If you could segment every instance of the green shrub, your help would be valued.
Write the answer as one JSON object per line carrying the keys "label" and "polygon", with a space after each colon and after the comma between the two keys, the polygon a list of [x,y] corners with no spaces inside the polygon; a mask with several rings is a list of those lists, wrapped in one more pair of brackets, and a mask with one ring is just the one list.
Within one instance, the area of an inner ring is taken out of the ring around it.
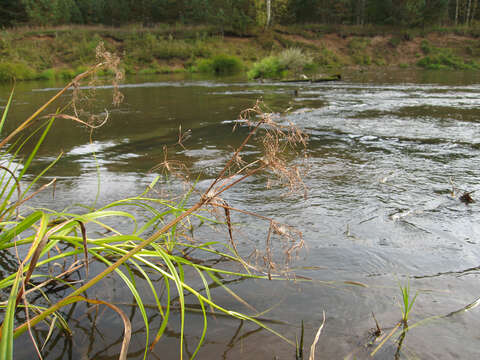
{"label": "green shrub", "polygon": [[432,46],[426,41],[422,41],[422,49],[427,56],[426,56],[417,62],[417,65],[427,69],[445,69],[468,70],[479,70],[480,68],[479,64],[473,61],[466,61],[462,58],[454,54],[452,50],[447,48],[439,48]]}
{"label": "green shrub", "polygon": [[286,69],[294,72],[295,75],[302,71],[306,68],[312,65],[314,59],[310,55],[304,52],[299,48],[290,48],[281,52],[278,56],[279,61],[282,67]]}
{"label": "green shrub", "polygon": [[421,43],[421,48],[424,54],[427,55],[431,52],[432,48],[431,44],[427,40],[423,39]]}
{"label": "green shrub", "polygon": [[54,69],[50,68],[45,70],[39,74],[38,78],[44,80],[53,80],[56,78],[56,74]]}
{"label": "green shrub", "polygon": [[386,65],[386,61],[383,57],[373,58],[373,63],[378,66],[384,66]]}
{"label": "green shrub", "polygon": [[353,52],[365,50],[368,45],[370,44],[370,40],[369,39],[354,37],[348,44],[348,48]]}
{"label": "green shrub", "polygon": [[280,78],[286,74],[287,68],[283,67],[278,57],[274,56],[270,56],[254,64],[252,69],[248,73],[248,79],[269,78]]}
{"label": "green shrub", "polygon": [[231,74],[236,73],[241,71],[243,67],[242,61],[238,57],[223,54],[219,54],[210,59],[204,59],[200,60],[197,64],[196,69],[199,72],[219,74]]}
{"label": "green shrub", "polygon": [[37,75],[34,70],[25,64],[21,63],[0,62],[0,81],[8,81],[16,79],[17,80],[29,80],[36,79]]}
{"label": "green shrub", "polygon": [[67,68],[62,68],[57,71],[57,74],[58,78],[65,80],[68,80],[74,78],[76,75],[75,71],[71,69]]}
{"label": "green shrub", "polygon": [[389,45],[395,48],[399,46],[401,44],[402,40],[403,39],[399,36],[397,35],[393,35],[388,42]]}
{"label": "green shrub", "polygon": [[349,51],[351,55],[354,62],[359,65],[369,65],[372,63],[372,59],[370,55],[367,51],[367,47],[370,43],[370,39],[360,38],[353,38],[348,44]]}
{"label": "green shrub", "polygon": [[323,46],[322,47],[319,51],[315,53],[315,63],[319,64],[321,66],[326,66],[333,67],[340,66],[342,63],[341,59],[332,51],[327,48],[328,47]]}
{"label": "green shrub", "polygon": [[148,75],[157,74],[157,70],[154,68],[149,67],[139,70],[138,73],[140,75]]}
{"label": "green shrub", "polygon": [[270,56],[261,60],[261,61],[254,64],[252,69],[248,72],[248,76],[250,79],[265,78],[279,78],[284,77],[289,73],[293,73],[293,76],[297,76],[302,72],[309,72],[313,71],[317,68],[317,64],[313,61],[313,57],[309,54],[304,52],[299,48],[289,48],[281,52],[276,56]]}

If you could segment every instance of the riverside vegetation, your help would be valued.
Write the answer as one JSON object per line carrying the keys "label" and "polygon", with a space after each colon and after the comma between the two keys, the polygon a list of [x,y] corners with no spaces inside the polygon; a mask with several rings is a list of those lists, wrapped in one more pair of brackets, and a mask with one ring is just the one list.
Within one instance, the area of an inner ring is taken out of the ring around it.
{"label": "riverside vegetation", "polygon": [[[300,154],[306,145],[307,137],[293,126],[283,126],[276,124],[271,114],[265,112],[260,103],[242,113],[239,126],[248,128],[248,134],[218,175],[206,189],[198,189],[195,183],[186,183],[188,190],[181,198],[163,199],[152,195],[156,183],[164,178],[159,175],[142,194],[80,213],[61,212],[45,209],[31,209],[25,206],[33,196],[54,186],[55,180],[41,186],[38,183],[45,172],[57,162],[57,158],[31,181],[23,179],[49,131],[58,119],[75,121],[94,130],[107,120],[92,116],[87,120],[80,119],[81,82],[102,69],[115,74],[113,104],[123,100],[116,86],[122,77],[118,59],[99,45],[96,50],[99,63],[76,77],[0,142],[2,164],[0,218],[0,250],[11,255],[17,262],[17,267],[0,280],[0,290],[9,292],[8,300],[0,304],[5,309],[1,328],[0,353],[2,359],[14,359],[14,339],[28,332],[40,357],[45,344],[36,344],[40,339],[34,327],[42,321],[48,325],[50,334],[58,327],[67,334],[71,334],[64,308],[79,302],[108,307],[119,315],[124,325],[124,336],[119,358],[126,359],[131,335],[130,320],[119,306],[102,299],[88,298],[86,291],[115,273],[132,293],[144,321],[146,331],[145,354],[160,340],[170,321],[172,311],[180,311],[180,358],[183,358],[185,317],[188,310],[185,297],[189,294],[197,300],[204,324],[197,347],[190,358],[195,358],[206,335],[208,316],[216,312],[234,318],[250,321],[271,332],[293,345],[291,341],[270,328],[255,315],[250,316],[224,307],[213,299],[210,290],[211,286],[221,286],[238,301],[250,308],[246,302],[228,288],[220,279],[224,276],[261,279],[280,278],[272,251],[276,242],[281,242],[285,258],[293,256],[303,245],[301,234],[295,229],[265,217],[244,211],[241,212],[264,220],[268,229],[267,247],[258,253],[264,265],[249,263],[240,256],[232,233],[232,216],[237,210],[221,199],[222,194],[246,179],[261,173],[274,178],[290,191],[303,190],[300,168],[289,163],[283,153]],[[143,299],[145,295],[136,290],[137,281],[146,281],[155,300],[156,308],[162,317],[161,325],[155,334],[150,334],[150,326]],[[194,230],[206,223],[226,227],[229,241],[225,243],[217,241],[200,242],[195,240]],[[220,266],[192,260],[193,252],[199,257],[210,256],[237,263],[242,270],[235,271],[224,269]],[[259,141],[265,150],[261,157],[247,164],[242,158],[245,146],[252,141]],[[72,86],[74,95],[70,103],[53,114],[42,115]],[[177,161],[166,159],[154,170],[174,174],[183,168]],[[132,233],[121,233],[108,219],[128,219],[133,225]],[[186,273],[195,273],[203,288],[197,289],[187,281]],[[13,90],[1,117],[0,131],[7,120],[13,94]],[[88,265],[93,261],[105,264],[104,270],[94,275]],[[22,163],[19,153],[33,141],[33,149]],[[59,299],[55,289],[67,285],[70,290],[69,294]],[[159,276],[167,291],[160,294],[153,282]],[[64,262],[61,271],[53,275],[55,262]],[[219,210],[224,214],[223,220],[208,214]],[[148,212],[143,219],[136,215],[135,208]],[[111,235],[98,237],[98,228]],[[68,108],[72,108],[72,115],[65,114]],[[183,146],[181,133],[178,144]],[[41,341],[48,343],[50,335]]]}
{"label": "riverside vegetation", "polygon": [[124,69],[127,74],[204,73],[213,75],[240,74],[248,78],[267,77],[278,78],[295,76],[299,74],[336,73],[346,68],[382,67],[386,66],[409,67],[419,67],[427,69],[465,69],[476,70],[480,68],[480,49],[477,38],[480,32],[476,27],[428,28],[421,29],[372,26],[348,26],[315,24],[288,26],[275,25],[268,29],[255,28],[241,34],[226,34],[220,27],[201,25],[174,25],[160,24],[153,27],[131,26],[116,28],[97,26],[65,26],[53,28],[35,28],[25,27],[0,30],[0,81],[44,79],[60,79],[69,80],[86,70],[85,66],[95,53],[95,48],[99,41],[104,41],[108,51],[124,54]]}
{"label": "riverside vegetation", "polygon": [[[121,357],[125,359],[131,332],[129,321],[119,305],[100,299],[92,299],[82,293],[114,274],[123,280],[134,296],[147,330],[145,353],[161,339],[174,312],[180,312],[180,327],[182,336],[189,311],[198,311],[203,315],[204,325],[193,355],[197,354],[205,337],[209,315],[215,312],[253,322],[267,330],[274,331],[258,318],[230,310],[215,302],[210,290],[215,286],[222,286],[238,301],[249,306],[222,282],[222,276],[264,279],[281,279],[281,274],[276,273],[271,247],[281,242],[287,259],[304,245],[298,230],[251,213],[264,220],[268,231],[266,248],[259,255],[262,265],[247,263],[240,255],[232,234],[232,214],[237,210],[221,199],[222,193],[249,177],[262,173],[277,176],[288,190],[303,190],[299,168],[289,166],[289,161],[281,155],[281,149],[289,152],[291,158],[301,154],[308,139],[294,127],[281,127],[274,122],[271,114],[259,105],[242,113],[242,121],[236,125],[249,129],[247,137],[211,185],[201,189],[191,183],[185,195],[175,199],[159,199],[154,193],[155,185],[163,179],[160,175],[142,194],[77,214],[69,212],[27,208],[28,200],[40,191],[45,191],[55,183],[40,185],[41,177],[54,163],[43,170],[29,183],[24,176],[35,161],[35,157],[49,130],[58,119],[77,121],[93,129],[102,124],[103,120],[92,116],[85,122],[75,115],[79,112],[80,82],[97,71],[115,74],[115,84],[122,78],[117,59],[104,49],[99,48],[97,52],[102,63],[78,76],[27,120],[0,142],[3,160],[0,249],[11,255],[15,265],[0,283],[2,291],[10,294],[2,305],[5,309],[1,335],[0,353],[13,359],[13,340],[23,333],[30,332],[33,339],[37,338],[35,325],[42,321],[48,325],[50,335],[57,327],[69,334],[68,317],[62,309],[72,304],[85,302],[97,306],[104,306],[116,311],[124,323],[125,329]],[[408,330],[432,320],[446,318],[474,308],[480,303],[478,299],[459,310],[444,315],[427,318],[408,327],[407,323],[417,295],[411,296],[409,282],[401,286],[401,319],[386,335],[378,324],[370,346],[374,346],[373,355],[390,339],[397,340],[399,353]],[[136,291],[135,280],[147,283],[163,320],[156,333],[151,334],[142,293]],[[226,229],[227,242],[195,242],[193,236],[197,228],[209,223]],[[65,115],[66,109],[42,118],[41,113],[71,87],[75,89],[72,103],[73,115]],[[237,264],[242,271],[234,271],[191,260],[191,253],[217,256]],[[262,143],[265,151],[259,159],[244,163],[241,152],[250,140]],[[182,165],[166,156],[164,161],[156,167],[154,171],[176,173],[183,169]],[[132,232],[119,231],[110,218],[114,222],[126,219],[133,223]],[[154,273],[165,283],[166,292],[161,294],[153,287]],[[186,280],[192,272],[198,274],[196,279],[204,285],[202,289],[196,289]],[[13,92],[1,117],[0,130],[7,120],[13,96]],[[62,299],[57,298],[56,290],[66,284],[72,292]],[[20,166],[20,153],[33,140],[33,149]],[[95,275],[90,264],[94,261],[105,265],[106,269]],[[198,308],[192,310],[184,299],[189,293],[198,303]],[[303,357],[302,334],[296,350],[297,359]],[[59,274],[50,273],[61,260],[66,260]],[[221,210],[223,219],[214,218],[207,210]],[[148,215],[139,218],[135,209],[147,210]],[[363,283],[350,281],[346,285],[366,287]],[[121,94],[115,91],[114,102],[121,101]],[[43,294],[33,303],[29,302],[36,293]],[[99,227],[104,230],[101,237],[95,230]],[[183,336],[179,337],[181,353],[183,348]],[[183,134],[179,134],[178,145],[182,144]]]}

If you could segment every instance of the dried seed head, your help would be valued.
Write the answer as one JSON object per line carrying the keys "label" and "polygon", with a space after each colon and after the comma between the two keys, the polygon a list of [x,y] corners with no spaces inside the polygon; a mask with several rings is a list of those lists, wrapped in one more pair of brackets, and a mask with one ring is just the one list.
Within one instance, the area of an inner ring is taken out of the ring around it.
{"label": "dried seed head", "polygon": [[113,86],[114,90],[113,95],[113,100],[112,102],[114,106],[118,106],[123,100],[124,96],[119,90],[119,84],[124,78],[124,73],[120,66],[120,58],[116,55],[110,52],[105,49],[105,45],[103,41],[100,41],[96,48],[96,55],[97,61],[103,64],[106,69],[112,71],[114,75],[113,82]]}

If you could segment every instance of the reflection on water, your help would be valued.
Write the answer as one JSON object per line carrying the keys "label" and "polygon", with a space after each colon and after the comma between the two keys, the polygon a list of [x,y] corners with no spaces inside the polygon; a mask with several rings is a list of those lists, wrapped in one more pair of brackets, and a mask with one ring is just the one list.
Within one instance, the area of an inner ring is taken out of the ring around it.
{"label": "reflection on water", "polygon": [[[100,185],[99,204],[139,193],[156,177],[148,171],[164,159],[163,146],[177,144],[179,127],[192,130],[192,136],[170,156],[185,163],[194,177],[200,176],[199,187],[206,187],[247,132],[244,126],[232,133],[232,124],[240,112],[262,98],[284,123],[292,122],[309,134],[310,170],[305,180],[309,190],[308,198],[283,196],[279,188],[266,190],[261,178],[252,179],[224,194],[231,206],[257,212],[302,229],[308,248],[292,266],[302,282],[240,281],[228,285],[259,311],[271,309],[264,317],[284,321],[271,326],[293,339],[298,334],[301,320],[306,324],[306,344],[310,344],[326,309],[327,321],[316,351],[324,358],[368,358],[371,348],[365,347],[374,326],[372,311],[387,333],[400,318],[398,283],[411,279],[411,288],[420,292],[411,315],[412,322],[434,315],[444,315],[461,308],[478,297],[480,215],[477,203],[466,205],[457,200],[462,191],[478,191],[480,174],[480,78],[479,74],[409,71],[396,73],[347,73],[343,82],[319,84],[248,83],[235,81],[202,81],[134,78],[122,88],[127,100],[112,113],[107,125],[93,134],[94,141],[89,143],[89,131],[65,121],[57,121],[30,175],[37,173],[63,150],[64,156],[46,178],[59,178],[54,203],[49,193],[37,198],[33,205],[46,205],[61,209],[76,203],[93,204]],[[115,359],[121,343],[123,325],[116,314],[104,311],[98,316],[84,304],[68,309],[75,335],[68,340],[57,333],[46,349],[51,359]],[[480,351],[476,330],[479,325],[477,308],[449,319],[412,329],[402,341],[402,356],[437,359],[477,358]],[[294,359],[294,349],[252,324],[217,317],[210,319],[206,342],[199,358],[249,359],[264,358]],[[145,330],[140,316],[129,303],[118,279],[111,278],[95,292],[111,301],[122,302],[132,321],[134,336],[130,354],[132,359],[143,357]],[[16,90],[16,100],[7,126],[11,128],[54,92],[58,85],[22,84]],[[243,254],[248,255],[253,247],[264,242],[269,227],[242,216],[237,216],[238,240]],[[178,358],[178,322],[173,320],[164,337],[151,354],[151,358]],[[195,348],[203,326],[200,315],[193,311],[188,316],[187,353]],[[221,304],[246,311],[220,289],[214,289],[214,296]],[[392,342],[374,357],[380,359],[394,359],[397,349]],[[27,339],[16,351],[18,358],[28,358],[31,349]],[[98,89],[99,110],[109,101],[108,89]],[[162,318],[151,309],[152,330],[158,328]],[[3,254],[1,272],[13,266],[8,254]],[[0,105],[5,103],[9,88],[0,88]],[[38,328],[45,338],[49,328]],[[458,197],[451,197],[453,183]],[[259,149],[250,147],[251,156]]]}

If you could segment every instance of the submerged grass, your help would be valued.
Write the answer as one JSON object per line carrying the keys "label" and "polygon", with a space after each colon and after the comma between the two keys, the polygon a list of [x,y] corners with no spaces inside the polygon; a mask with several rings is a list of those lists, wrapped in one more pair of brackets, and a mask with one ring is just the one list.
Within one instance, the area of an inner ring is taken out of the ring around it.
{"label": "submerged grass", "polygon": [[[150,194],[160,177],[156,178],[142,194],[81,213],[74,213],[41,209],[29,211],[20,206],[37,193],[53,185],[56,180],[39,187],[38,180],[56,161],[48,166],[29,183],[23,180],[49,130],[59,118],[76,121],[93,129],[98,126],[95,122],[81,120],[78,116],[78,94],[80,81],[102,69],[106,69],[116,74],[114,85],[121,79],[118,69],[118,60],[102,47],[98,47],[97,56],[102,62],[80,74],[13,131],[0,141],[1,157],[7,165],[0,167],[4,174],[0,178],[1,203],[0,208],[0,251],[12,254],[18,263],[18,268],[0,280],[0,290],[9,292],[8,300],[1,304],[5,310],[1,327],[0,352],[2,359],[10,360],[14,358],[14,340],[26,332],[30,334],[40,356],[43,347],[37,346],[33,330],[40,322],[46,322],[50,329],[45,343],[58,324],[68,333],[68,318],[63,309],[70,305],[83,302],[106,306],[118,313],[124,324],[124,336],[119,358],[126,359],[132,331],[130,321],[119,306],[102,300],[88,299],[86,291],[112,275],[118,276],[133,295],[145,325],[146,333],[144,358],[162,337],[171,319],[174,300],[179,303],[180,321],[180,359],[184,357],[184,337],[187,306],[185,297],[190,294],[196,299],[203,317],[203,328],[192,358],[197,354],[205,338],[208,323],[207,308],[237,319],[249,321],[291,343],[288,339],[251,315],[228,309],[214,301],[211,292],[212,285],[220,285],[238,301],[253,310],[248,304],[221,282],[220,277],[225,275],[246,278],[271,279],[274,266],[271,251],[274,236],[287,238],[284,256],[288,257],[304,245],[300,234],[293,228],[276,223],[273,219],[257,216],[269,225],[268,237],[264,257],[265,266],[253,265],[241,258],[232,235],[231,213],[236,211],[221,198],[222,193],[255,174],[264,173],[279,179],[279,183],[291,190],[303,189],[299,168],[289,166],[281,152],[306,146],[306,137],[293,126],[281,126],[258,104],[243,113],[240,126],[249,126],[249,133],[218,175],[204,191],[199,191],[194,182],[182,197],[176,200],[160,199]],[[192,238],[192,224],[219,223],[205,215],[206,209],[223,209],[230,241],[226,243],[215,241],[199,242]],[[137,290],[136,283],[140,278],[148,284],[162,321],[155,334],[150,334],[150,326],[143,294]],[[188,255],[193,251],[215,256],[241,265],[244,271],[232,271],[194,261]],[[75,90],[71,105],[75,115],[65,115],[61,111],[43,118],[42,113],[71,87]],[[264,155],[248,165],[242,159],[244,148],[254,139],[262,138]],[[37,123],[35,146],[20,168],[19,153],[27,142],[35,138],[25,130],[34,128]],[[70,289],[69,294],[59,299],[44,288],[58,281]],[[123,233],[111,225],[112,220],[129,220],[133,226],[132,232]],[[203,285],[203,290],[198,290],[187,281],[185,274],[187,269],[197,274]],[[92,275],[88,265],[92,261],[105,264],[104,270]],[[161,278],[167,292],[160,294],[153,281],[154,275]],[[45,271],[60,262],[64,263],[61,274],[55,275]],[[72,282],[68,276],[84,268],[84,277]],[[6,121],[13,92],[2,115],[0,130]],[[33,294],[41,294],[36,303],[30,303]],[[111,235],[98,237],[98,228]],[[121,94],[114,93],[113,102],[121,100]],[[163,168],[172,169],[166,158]],[[140,211],[148,214],[141,218],[137,215]],[[26,320],[17,317],[22,311]],[[32,193],[33,186],[39,188]]]}

